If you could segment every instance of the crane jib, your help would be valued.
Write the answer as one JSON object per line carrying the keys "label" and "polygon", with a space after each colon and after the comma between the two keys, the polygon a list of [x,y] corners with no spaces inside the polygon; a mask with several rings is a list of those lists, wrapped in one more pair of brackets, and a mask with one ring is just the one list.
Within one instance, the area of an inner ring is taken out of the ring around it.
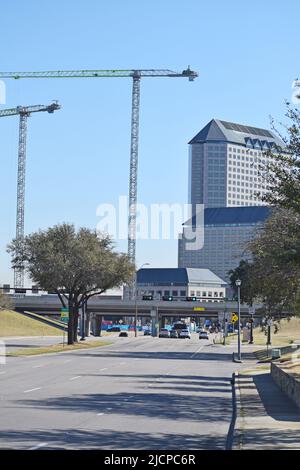
{"label": "crane jib", "polygon": [[118,78],[123,77],[137,77],[135,76],[144,77],[179,77],[188,78],[192,80],[198,76],[198,73],[193,71],[188,68],[188,69],[178,72],[166,69],[140,69],[132,70],[80,70],[58,71],[21,72],[0,72],[0,78],[10,78],[14,79],[29,78],[110,78],[114,77]]}
{"label": "crane jib", "polygon": [[[128,242],[128,254],[134,265],[135,264],[136,248],[136,220],[137,186],[138,147],[139,137],[139,119],[140,97],[140,79],[146,77],[152,77],[187,78],[191,81],[198,77],[198,72],[192,71],[189,67],[181,72],[164,69],[157,69],[95,70],[44,71],[34,72],[0,72],[0,78],[14,79],[29,78],[117,78],[128,77],[133,79],[132,99],[131,140],[130,169],[129,192]],[[20,211],[21,216],[19,225],[21,228],[20,233],[24,234],[24,203]],[[15,287],[23,282],[23,272],[19,269],[19,278],[15,280]],[[15,114],[20,114],[20,121],[26,121],[27,114],[23,110]],[[133,297],[135,281],[133,280],[130,292],[130,298]],[[24,195],[18,199],[24,202]],[[21,183],[19,188],[23,189]],[[25,137],[23,142],[26,143]],[[22,155],[21,151],[18,156]],[[25,144],[22,146],[25,149]],[[25,156],[25,150],[23,152]]]}

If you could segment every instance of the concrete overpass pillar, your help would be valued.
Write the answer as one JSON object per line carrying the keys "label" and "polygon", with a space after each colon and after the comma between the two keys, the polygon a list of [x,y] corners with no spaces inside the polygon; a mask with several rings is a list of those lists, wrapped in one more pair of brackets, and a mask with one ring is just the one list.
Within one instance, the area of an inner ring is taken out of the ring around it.
{"label": "concrete overpass pillar", "polygon": [[158,308],[156,307],[152,307],[150,312],[152,323],[152,331],[151,333],[153,337],[159,336],[158,335],[159,323],[158,312]]}
{"label": "concrete overpass pillar", "polygon": [[86,312],[85,319],[85,336],[90,336],[91,322],[91,314],[90,312]]}
{"label": "concrete overpass pillar", "polygon": [[94,336],[101,336],[102,324],[102,315],[100,315],[96,314],[94,317]]}

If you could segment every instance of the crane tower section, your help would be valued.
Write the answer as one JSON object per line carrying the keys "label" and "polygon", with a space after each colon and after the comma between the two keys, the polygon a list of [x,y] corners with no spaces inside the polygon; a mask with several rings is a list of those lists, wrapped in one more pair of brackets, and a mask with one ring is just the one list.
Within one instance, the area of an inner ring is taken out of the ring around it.
{"label": "crane tower section", "polygon": [[14,267],[14,288],[20,288],[24,287],[24,267],[22,253],[22,243],[24,239],[24,227],[25,205],[26,171],[26,153],[27,131],[27,119],[32,113],[39,112],[45,112],[52,113],[56,110],[60,109],[60,105],[56,102],[46,106],[40,105],[24,107],[20,106],[14,108],[2,110],[0,112],[0,117],[19,115],[20,119],[19,124],[19,134],[18,157],[17,184],[17,199],[16,222],[16,237],[15,237],[18,248],[18,259]]}

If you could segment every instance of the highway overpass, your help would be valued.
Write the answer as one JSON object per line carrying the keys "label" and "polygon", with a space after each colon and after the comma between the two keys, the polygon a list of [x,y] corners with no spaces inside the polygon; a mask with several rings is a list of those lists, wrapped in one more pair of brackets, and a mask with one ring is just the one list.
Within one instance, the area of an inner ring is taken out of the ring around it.
{"label": "highway overpass", "polygon": [[[138,316],[154,317],[154,311],[156,316],[168,316],[195,317],[199,316],[206,317],[217,317],[219,312],[227,311],[228,312],[237,312],[237,302],[228,301],[220,302],[174,301],[148,301],[138,300],[137,303],[133,301],[118,299],[106,299],[105,296],[95,296],[88,301],[87,307],[87,311],[96,315],[107,316],[134,316],[137,308]],[[45,314],[58,314],[62,306],[59,298],[55,295],[25,295],[27,296],[12,298],[14,307],[18,311],[30,311]],[[249,317],[249,306],[241,304],[241,317]],[[258,313],[258,309],[262,306],[258,305],[256,311]]]}

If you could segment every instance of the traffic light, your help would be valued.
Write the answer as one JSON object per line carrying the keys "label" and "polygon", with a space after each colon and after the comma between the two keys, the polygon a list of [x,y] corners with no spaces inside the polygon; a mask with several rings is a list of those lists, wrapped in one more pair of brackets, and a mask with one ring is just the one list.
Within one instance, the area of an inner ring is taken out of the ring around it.
{"label": "traffic light", "polygon": [[186,296],[186,301],[197,301],[197,297],[193,296],[190,297],[189,295],[187,298]]}
{"label": "traffic light", "polygon": [[143,295],[142,300],[149,300],[147,301],[151,300],[149,301],[153,300],[153,295]]}
{"label": "traffic light", "polygon": [[173,301],[173,296],[163,296],[162,299],[164,301]]}

